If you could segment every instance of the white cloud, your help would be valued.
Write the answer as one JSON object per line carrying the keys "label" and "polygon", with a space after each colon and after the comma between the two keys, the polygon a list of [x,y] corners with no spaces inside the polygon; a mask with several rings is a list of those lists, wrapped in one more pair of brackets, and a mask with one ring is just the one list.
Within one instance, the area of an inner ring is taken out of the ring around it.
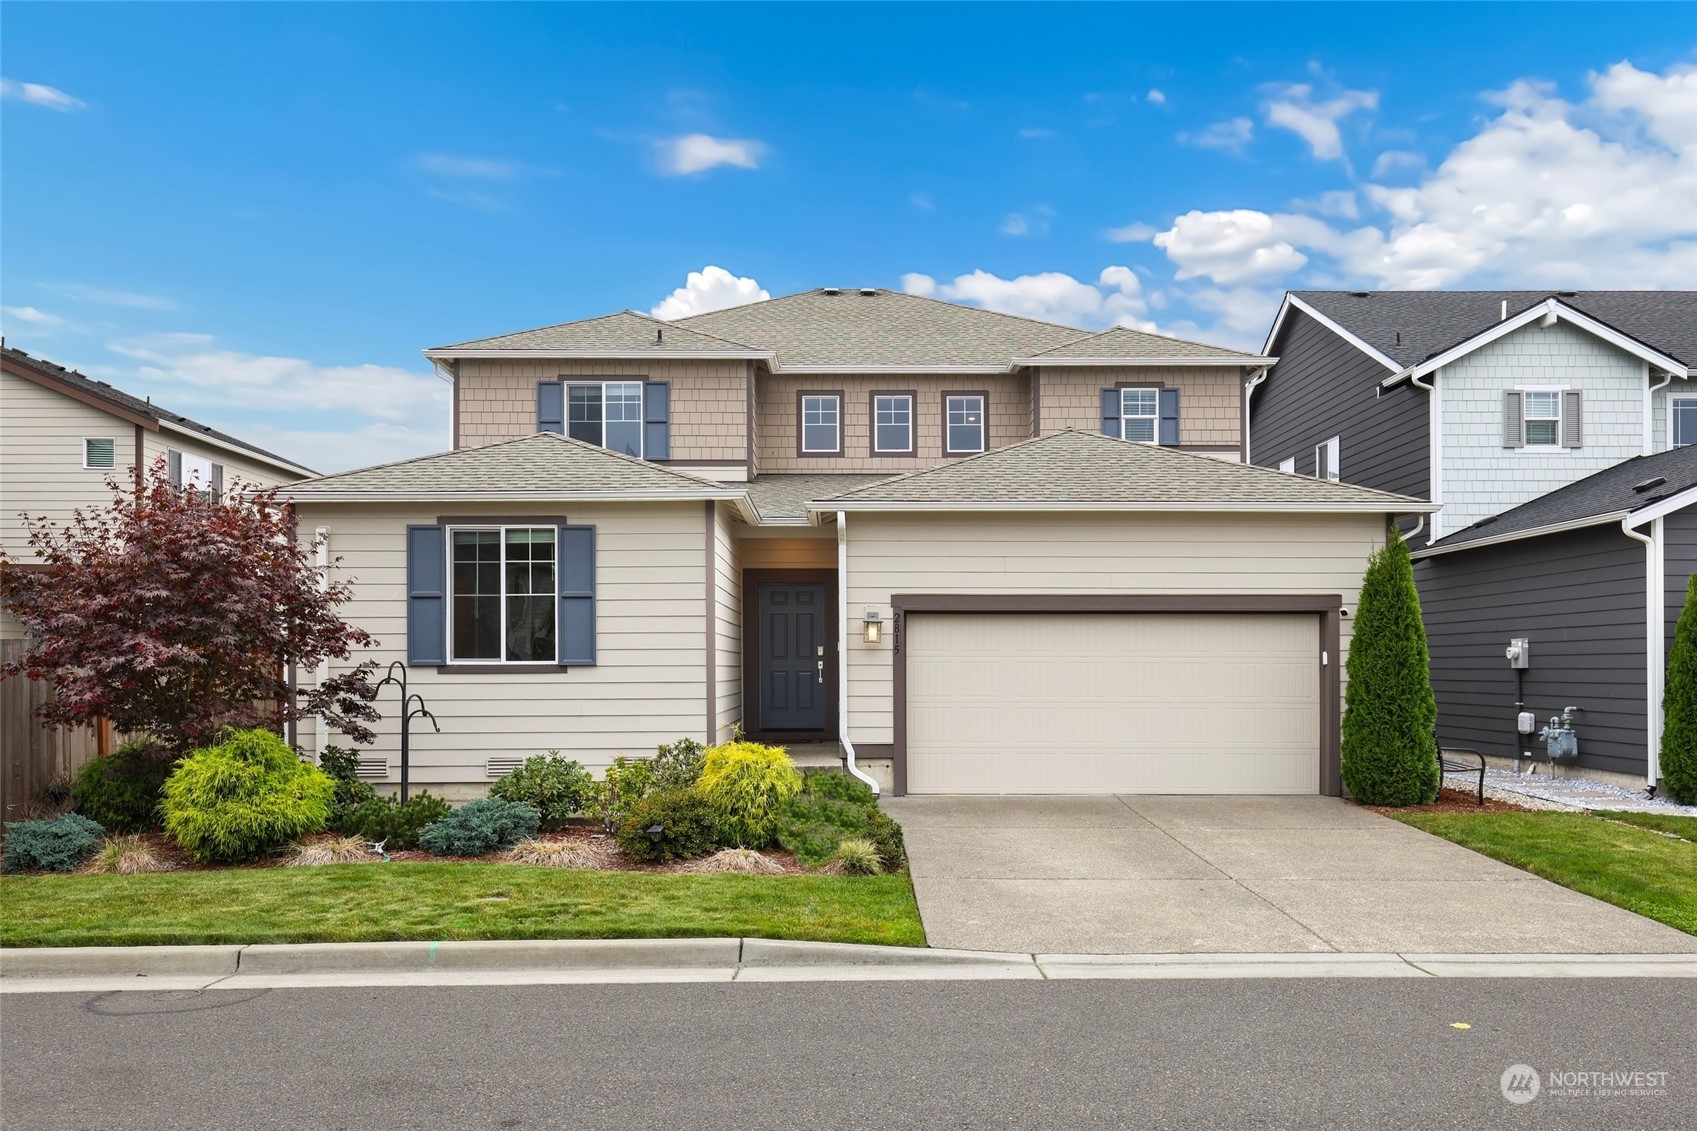
{"label": "white cloud", "polygon": [[1060,272],[1048,272],[1006,279],[982,270],[958,276],[951,282],[939,285],[931,276],[916,272],[901,276],[902,289],[909,294],[946,299],[1009,314],[1089,328],[1125,325],[1153,331],[1155,325],[1144,318],[1149,304],[1137,275],[1125,266],[1110,266],[1102,271],[1094,285]]}
{"label": "white cloud", "polygon": [[1146,101],[1155,105],[1164,105],[1167,101],[1167,96],[1159,89],[1151,88],[1146,95]]}
{"label": "white cloud", "polygon": [[1050,229],[1049,219],[1055,214],[1050,206],[1038,204],[1022,213],[1012,213],[1005,217],[997,230],[1002,234],[1014,237],[1047,235]]}
{"label": "white cloud", "polygon": [[687,175],[704,172],[719,166],[733,166],[751,170],[757,169],[767,147],[763,143],[750,139],[717,138],[703,133],[694,133],[660,141],[658,145],[661,171],[668,175]]}
{"label": "white cloud", "polygon": [[770,294],[752,278],[735,276],[721,267],[708,265],[698,272],[689,272],[684,286],[676,289],[650,310],[652,316],[663,320],[671,320],[770,299]]}
{"label": "white cloud", "polygon": [[173,300],[162,296],[120,289],[101,287],[78,283],[54,283],[40,284],[46,289],[77,302],[144,310],[165,311],[175,310],[177,305]]}
{"label": "white cloud", "polygon": [[429,174],[460,179],[491,180],[503,181],[515,179],[525,168],[514,162],[497,159],[438,153],[420,154],[415,160],[418,168]]}
{"label": "white cloud", "polygon": [[1590,77],[1591,95],[1575,106],[1545,88],[1522,82],[1489,97],[1500,113],[1412,185],[1395,187],[1369,182],[1361,191],[1376,218],[1355,228],[1337,228],[1316,217],[1244,209],[1187,212],[1153,240],[1176,266],[1178,279],[1205,278],[1225,288],[1277,282],[1323,255],[1333,276],[1389,288],[1428,288],[1464,285],[1623,287],[1689,286],[1697,276],[1697,67],[1681,64],[1658,76],[1623,62]]}
{"label": "white cloud", "polygon": [[1237,117],[1230,120],[1216,123],[1201,131],[1180,133],[1177,138],[1181,143],[1200,148],[1239,152],[1253,137],[1253,123],[1248,117]]}
{"label": "white cloud", "polygon": [[1396,175],[1400,172],[1424,169],[1426,164],[1424,157],[1417,153],[1400,150],[1387,150],[1376,158],[1371,174],[1374,179],[1381,179]]}
{"label": "white cloud", "polygon": [[0,309],[7,316],[17,321],[43,327],[63,325],[65,319],[31,306],[7,306]]}
{"label": "white cloud", "polygon": [[85,108],[86,103],[56,88],[46,85],[0,78],[0,97],[24,102],[60,112],[71,112]]}
{"label": "white cloud", "polygon": [[1360,215],[1359,201],[1354,190],[1337,190],[1324,192],[1309,200],[1296,202],[1301,207],[1318,214],[1347,219],[1357,219]]}
{"label": "white cloud", "polygon": [[1107,239],[1111,242],[1121,243],[1134,242],[1148,242],[1160,230],[1153,226],[1139,222],[1134,222],[1123,226],[1109,229],[1105,233]]}
{"label": "white cloud", "polygon": [[1271,97],[1264,107],[1268,124],[1293,131],[1307,142],[1314,156],[1320,160],[1341,160],[1344,156],[1341,136],[1337,122],[1355,111],[1375,109],[1378,104],[1378,92],[1345,90],[1336,97],[1319,101],[1313,100],[1313,88],[1307,84],[1282,84],[1268,87]]}
{"label": "white cloud", "polygon": [[443,448],[446,441],[449,387],[433,374],[373,364],[321,365],[302,358],[259,355],[222,348],[211,334],[161,332],[113,342],[108,349],[134,363],[132,368],[112,373],[110,379],[133,393],[143,390],[171,408],[322,471],[403,458]]}

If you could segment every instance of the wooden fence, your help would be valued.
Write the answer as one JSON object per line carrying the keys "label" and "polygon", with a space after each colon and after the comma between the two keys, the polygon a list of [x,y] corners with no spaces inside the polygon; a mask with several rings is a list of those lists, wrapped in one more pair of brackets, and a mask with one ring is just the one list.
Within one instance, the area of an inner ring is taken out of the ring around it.
{"label": "wooden fence", "polygon": [[[69,730],[45,727],[34,714],[34,709],[48,701],[52,692],[47,685],[19,677],[0,681],[0,809],[6,821],[21,819],[23,808],[41,795],[56,778],[71,776],[90,759],[106,751],[110,742],[109,728],[104,725]],[[0,663],[20,659],[26,646],[24,640],[0,640]]]}

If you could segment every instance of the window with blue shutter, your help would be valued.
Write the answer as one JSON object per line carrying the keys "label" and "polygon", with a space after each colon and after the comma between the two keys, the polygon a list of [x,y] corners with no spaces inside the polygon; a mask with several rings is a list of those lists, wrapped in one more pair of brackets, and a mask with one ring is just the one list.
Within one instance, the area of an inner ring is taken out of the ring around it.
{"label": "window with blue shutter", "polygon": [[1179,419],[1180,390],[1176,388],[1161,388],[1159,392],[1159,444],[1163,446],[1177,446],[1180,442]]}
{"label": "window with blue shutter", "polygon": [[444,528],[437,525],[408,525],[406,532],[407,566],[407,658],[410,665],[443,664],[447,662],[446,631],[446,553]]}
{"label": "window with blue shutter", "polygon": [[564,390],[562,381],[540,382],[537,389],[537,432],[547,432],[564,433]]}
{"label": "window with blue shutter", "polygon": [[558,645],[557,662],[563,666],[596,664],[596,556],[595,527],[591,525],[559,525],[558,530]]}
{"label": "window with blue shutter", "polygon": [[1117,438],[1122,438],[1121,421],[1121,391],[1117,388],[1102,389],[1100,394],[1101,412],[1101,426],[1103,434]]}
{"label": "window with blue shutter", "polygon": [[666,460],[670,458],[669,443],[669,382],[645,382],[643,394],[643,457],[653,460]]}

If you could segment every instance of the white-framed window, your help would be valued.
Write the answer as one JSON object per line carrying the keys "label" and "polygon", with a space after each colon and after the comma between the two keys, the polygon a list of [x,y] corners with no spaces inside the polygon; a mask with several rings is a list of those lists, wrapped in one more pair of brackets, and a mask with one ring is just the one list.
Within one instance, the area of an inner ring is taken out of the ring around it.
{"label": "white-framed window", "polygon": [[1159,404],[1159,390],[1154,388],[1125,388],[1120,391],[1121,423],[1122,438],[1129,441],[1145,443],[1155,443],[1158,435]]}
{"label": "white-framed window", "polygon": [[801,394],[799,407],[800,422],[800,448],[803,454],[840,454],[842,450],[841,415],[841,396],[837,394]]}
{"label": "white-framed window", "polygon": [[1523,447],[1560,447],[1562,434],[1562,390],[1527,389],[1522,391],[1523,431]]}
{"label": "white-framed window", "polygon": [[1294,456],[1281,460],[1278,466],[1279,471],[1291,474],[1295,474],[1296,470],[1296,460]]}
{"label": "white-framed window", "polygon": [[566,387],[567,434],[572,438],[636,457],[643,456],[643,383],[639,381],[609,381],[585,383],[568,383]]}
{"label": "white-framed window", "polygon": [[116,439],[108,437],[92,438],[82,439],[83,451],[83,461],[82,465],[85,469],[100,470],[110,470],[116,468]]}
{"label": "white-framed window", "polygon": [[914,452],[913,415],[913,396],[909,394],[874,394],[872,398],[873,433],[873,453],[907,454]]}
{"label": "white-framed window", "polygon": [[1669,400],[1670,445],[1674,447],[1688,446],[1697,443],[1697,397],[1676,397]]}
{"label": "white-framed window", "polygon": [[1333,437],[1316,446],[1315,453],[1315,478],[1334,481],[1339,480],[1340,437]]}
{"label": "white-framed window", "polygon": [[557,656],[556,528],[519,526],[451,527],[447,536],[452,590],[449,623],[449,657],[454,661],[555,664]]}
{"label": "white-framed window", "polygon": [[947,454],[979,453],[986,450],[986,414],[985,397],[981,394],[953,394],[945,396],[945,449]]}

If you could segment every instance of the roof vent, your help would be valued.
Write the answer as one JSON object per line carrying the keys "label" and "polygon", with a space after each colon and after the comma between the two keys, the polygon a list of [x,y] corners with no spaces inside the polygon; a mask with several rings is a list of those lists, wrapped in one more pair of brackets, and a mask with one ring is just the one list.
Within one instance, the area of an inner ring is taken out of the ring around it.
{"label": "roof vent", "polygon": [[1351,292],[1354,297],[1363,298],[1370,297],[1370,292],[1364,291],[1355,291]]}
{"label": "roof vent", "polygon": [[878,293],[876,288],[867,287],[859,288],[859,294],[863,297],[875,297]]}
{"label": "roof vent", "polygon": [[836,296],[841,294],[841,289],[834,287],[827,287],[822,289],[821,293],[827,296]]}
{"label": "roof vent", "polygon": [[1570,290],[1566,290],[1557,292],[1559,297],[1563,297],[1567,298],[1576,297],[1578,292]]}
{"label": "roof vent", "polygon": [[1489,516],[1472,524],[1472,528],[1476,529],[1485,527],[1496,522],[1498,516]]}
{"label": "roof vent", "polygon": [[1642,493],[1667,484],[1665,477],[1658,476],[1635,484],[1631,489],[1636,493]]}

